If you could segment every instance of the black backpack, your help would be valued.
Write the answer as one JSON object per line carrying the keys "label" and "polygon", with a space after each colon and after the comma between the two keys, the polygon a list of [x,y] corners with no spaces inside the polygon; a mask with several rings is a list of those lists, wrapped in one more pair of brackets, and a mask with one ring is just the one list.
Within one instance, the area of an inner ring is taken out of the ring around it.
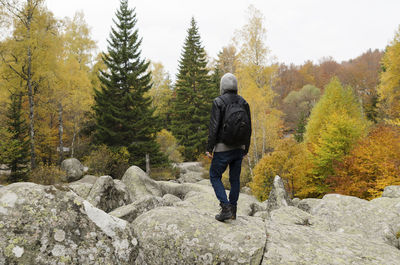
{"label": "black backpack", "polygon": [[251,126],[249,117],[242,101],[240,97],[236,95],[236,97],[232,99],[228,99],[220,97],[225,104],[225,111],[223,116],[223,120],[220,137],[222,142],[227,145],[233,146],[244,145],[247,141],[250,136],[250,130]]}

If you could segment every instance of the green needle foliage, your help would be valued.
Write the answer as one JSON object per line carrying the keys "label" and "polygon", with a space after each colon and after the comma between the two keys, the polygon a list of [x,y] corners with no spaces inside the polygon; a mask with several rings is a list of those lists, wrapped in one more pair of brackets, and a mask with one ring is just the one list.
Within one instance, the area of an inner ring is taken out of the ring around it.
{"label": "green needle foliage", "polygon": [[173,102],[171,118],[171,130],[181,146],[185,146],[183,154],[186,160],[193,160],[197,159],[198,155],[205,152],[208,132],[208,127],[212,101],[218,94],[218,90],[208,74],[206,54],[201,44],[198,28],[194,18],[192,18],[190,27],[187,32],[188,34],[185,40],[183,51],[179,64],[179,70],[175,88],[176,96]]}
{"label": "green needle foliage", "polygon": [[15,93],[10,96],[11,101],[8,110],[7,115],[7,129],[9,133],[8,145],[7,152],[6,163],[11,172],[10,176],[8,178],[9,183],[20,181],[26,181],[27,177],[29,157],[29,138],[27,138],[28,134],[28,127],[24,118],[23,119],[22,104],[22,94],[17,94]]}
{"label": "green needle foliage", "polygon": [[151,76],[148,70],[149,63],[140,58],[141,53],[140,46],[142,41],[138,36],[138,31],[135,27],[137,20],[133,9],[128,9],[128,0],[121,0],[120,8],[116,13],[117,19],[114,23],[108,42],[108,53],[103,53],[102,58],[107,70],[99,70],[99,79],[101,83],[101,90],[95,90],[95,104],[93,108],[95,113],[96,125],[94,137],[96,144],[104,144],[117,151],[123,147],[127,147],[130,155],[129,162],[141,167],[145,167],[145,154],[149,153],[152,166],[166,163],[166,157],[160,153],[158,144],[155,140],[156,132],[160,129],[158,120],[151,105],[151,98],[143,96],[151,89]]}

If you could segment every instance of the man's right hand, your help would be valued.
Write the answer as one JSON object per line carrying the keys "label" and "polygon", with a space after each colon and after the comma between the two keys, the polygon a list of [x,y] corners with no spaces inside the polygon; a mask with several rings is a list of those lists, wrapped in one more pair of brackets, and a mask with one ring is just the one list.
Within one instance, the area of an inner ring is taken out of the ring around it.
{"label": "man's right hand", "polygon": [[210,152],[206,152],[207,157],[211,159],[213,158],[213,156]]}

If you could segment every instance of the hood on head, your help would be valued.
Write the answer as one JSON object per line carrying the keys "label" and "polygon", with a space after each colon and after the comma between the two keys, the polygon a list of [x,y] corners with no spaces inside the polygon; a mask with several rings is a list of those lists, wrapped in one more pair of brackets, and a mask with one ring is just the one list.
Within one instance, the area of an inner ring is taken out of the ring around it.
{"label": "hood on head", "polygon": [[238,88],[237,87],[237,81],[236,77],[232,74],[231,73],[227,73],[221,78],[220,85],[220,94],[222,95],[228,92],[229,91],[237,93]]}

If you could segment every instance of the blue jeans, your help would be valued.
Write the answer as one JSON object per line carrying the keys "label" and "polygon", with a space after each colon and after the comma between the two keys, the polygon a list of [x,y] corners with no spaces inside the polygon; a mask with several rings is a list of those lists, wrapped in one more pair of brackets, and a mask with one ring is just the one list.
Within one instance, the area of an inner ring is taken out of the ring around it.
{"label": "blue jeans", "polygon": [[[244,150],[240,149],[233,150],[222,152],[215,152],[212,161],[210,168],[210,181],[217,197],[220,202],[227,204],[229,203],[236,206],[239,197],[240,187],[240,181],[241,165],[244,154]],[[222,175],[229,164],[229,178],[231,189],[229,195],[229,201],[228,201],[224,186],[221,180]]]}

